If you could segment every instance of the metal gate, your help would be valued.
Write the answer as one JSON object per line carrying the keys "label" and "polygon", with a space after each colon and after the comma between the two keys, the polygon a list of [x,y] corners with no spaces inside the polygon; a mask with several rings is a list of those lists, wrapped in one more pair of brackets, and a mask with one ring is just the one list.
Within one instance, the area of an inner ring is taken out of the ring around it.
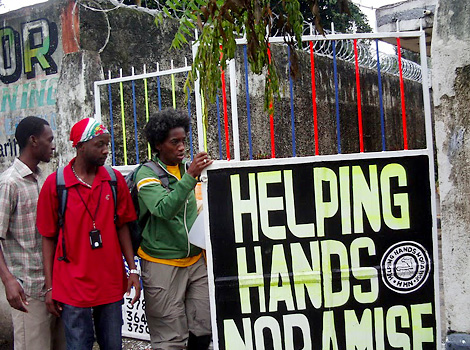
{"label": "metal gate", "polygon": [[[288,116],[263,115],[265,131],[253,130],[253,120],[266,112],[254,107],[253,97],[259,88],[259,81],[249,73],[246,57],[246,39],[237,39],[240,48],[237,58],[229,62],[227,72],[221,71],[222,89],[214,106],[203,106],[198,79],[192,91],[176,88],[175,77],[186,76],[191,66],[104,80],[95,83],[96,118],[102,118],[104,95],[100,95],[100,87],[108,87],[108,112],[113,138],[113,165],[125,172],[151,153],[138,134],[152,110],[162,109],[162,81],[166,79],[167,100],[175,108],[186,108],[191,119],[190,156],[198,150],[205,150],[218,159],[203,176],[204,205],[214,349],[290,349],[303,345],[304,349],[316,348],[320,343],[326,348],[421,348],[425,342],[434,350],[440,346],[438,267],[435,176],[425,31],[387,33],[308,35],[302,37],[308,63],[301,67],[305,76],[309,76],[309,89],[296,90],[296,84],[286,73],[285,92]],[[387,123],[383,88],[385,71],[399,76],[395,97],[399,123]],[[355,113],[345,116],[340,65],[344,60],[352,63],[348,69],[354,72]],[[419,38],[420,65],[401,60],[400,40]],[[407,113],[407,103],[413,103],[417,97],[405,95],[411,80],[421,82],[422,111],[412,116]],[[398,50],[395,59],[385,58],[379,51],[379,39],[396,38]],[[364,93],[367,88],[360,74],[372,67],[377,71],[377,89]],[[316,65],[323,56],[331,57],[330,82],[316,70]],[[137,112],[136,85],[143,84],[145,114]],[[302,149],[298,129],[311,131],[310,149]],[[327,144],[322,125],[333,127],[334,146]],[[126,114],[124,84],[128,84],[128,96],[132,96],[130,119]],[[129,314],[137,329],[143,322],[143,312]],[[365,98],[374,102],[378,112],[372,116],[366,111]],[[299,112],[295,103],[307,96],[312,103]],[[329,94],[318,97],[319,82],[330,87]],[[297,126],[298,114],[310,114],[310,121]],[[410,121],[422,120],[422,129],[411,131]],[[325,99],[331,104],[330,114],[318,106]],[[211,119],[207,122],[202,118],[204,108],[210,109]],[[381,140],[372,146],[367,145],[367,137],[376,137]],[[306,206],[300,199],[304,187],[308,189]],[[282,45],[284,38],[273,37],[269,42]],[[116,127],[116,111],[120,111],[121,123]],[[148,86],[153,78],[153,102]],[[366,133],[369,123],[373,124],[371,136]],[[310,178],[298,180],[304,174],[315,174]],[[127,132],[131,124],[134,132],[131,138]],[[423,137],[423,143],[416,142],[417,135]],[[129,149],[136,154],[128,160]],[[112,93],[114,83],[119,97]],[[286,72],[292,68],[285,63]]]}

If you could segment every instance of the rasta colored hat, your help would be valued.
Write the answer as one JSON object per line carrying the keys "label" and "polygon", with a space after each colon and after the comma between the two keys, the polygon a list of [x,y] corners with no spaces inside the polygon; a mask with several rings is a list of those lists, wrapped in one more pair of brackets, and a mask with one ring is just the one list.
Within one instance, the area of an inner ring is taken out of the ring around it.
{"label": "rasta colored hat", "polygon": [[76,147],[78,143],[88,141],[97,136],[104,134],[110,134],[106,127],[99,123],[96,119],[90,118],[85,118],[74,124],[71,130],[70,137],[70,141],[72,141],[72,146]]}

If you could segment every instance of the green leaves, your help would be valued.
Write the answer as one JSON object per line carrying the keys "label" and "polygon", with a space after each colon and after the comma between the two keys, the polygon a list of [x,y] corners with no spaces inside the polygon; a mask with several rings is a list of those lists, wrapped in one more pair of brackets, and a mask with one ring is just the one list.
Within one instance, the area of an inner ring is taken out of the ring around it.
{"label": "green leaves", "polygon": [[[200,32],[197,41],[199,46],[186,86],[191,87],[191,83],[199,72],[200,83],[205,104],[214,103],[217,95],[217,91],[221,88],[221,71],[226,69],[227,61],[234,58],[237,49],[236,38],[246,37],[247,43],[247,55],[251,71],[256,74],[265,74],[266,78],[265,91],[265,109],[272,113],[274,96],[279,96],[279,81],[274,58],[268,56],[269,46],[269,37],[275,20],[271,8],[271,0],[168,0],[163,11],[165,16],[179,18],[180,25],[172,43],[172,48],[181,48],[192,37],[196,26]],[[296,50],[300,42],[303,28],[303,18],[298,0],[283,0],[274,3],[281,8],[281,14],[277,24],[280,28],[281,33],[285,35],[285,41],[291,49],[291,59],[293,75],[298,71]],[[160,25],[164,15],[156,16],[155,23]],[[318,7],[317,0],[310,0],[313,8]]]}

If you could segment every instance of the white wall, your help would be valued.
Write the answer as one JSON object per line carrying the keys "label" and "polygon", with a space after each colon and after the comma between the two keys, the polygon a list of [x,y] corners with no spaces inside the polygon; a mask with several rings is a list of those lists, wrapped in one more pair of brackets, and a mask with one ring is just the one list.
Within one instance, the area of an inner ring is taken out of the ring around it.
{"label": "white wall", "polygon": [[457,332],[470,333],[470,319],[467,314],[470,309],[470,255],[468,251],[470,243],[470,169],[468,162],[470,158],[470,135],[468,131],[470,127],[469,111],[470,105],[470,2],[458,0],[439,0],[434,26],[432,45],[433,87],[435,111],[435,126],[442,218],[442,247],[446,321],[448,330]]}

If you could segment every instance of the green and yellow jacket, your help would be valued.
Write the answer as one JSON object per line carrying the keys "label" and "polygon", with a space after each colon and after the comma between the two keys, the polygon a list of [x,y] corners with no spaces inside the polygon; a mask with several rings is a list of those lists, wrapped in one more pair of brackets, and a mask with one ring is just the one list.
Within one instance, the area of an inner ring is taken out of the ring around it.
{"label": "green and yellow jacket", "polygon": [[148,255],[154,258],[165,259],[177,259],[195,256],[201,253],[201,249],[191,244],[188,238],[189,231],[197,217],[197,205],[194,190],[197,180],[186,173],[185,161],[179,165],[181,176],[180,180],[166,170],[168,168],[157,158],[152,159],[159,163],[168,174],[169,184],[169,191],[163,186],[155,173],[148,166],[143,166],[138,170],[135,180],[137,184],[140,213],[139,218],[142,224],[147,215],[147,219],[142,234],[142,240],[140,248]]}

